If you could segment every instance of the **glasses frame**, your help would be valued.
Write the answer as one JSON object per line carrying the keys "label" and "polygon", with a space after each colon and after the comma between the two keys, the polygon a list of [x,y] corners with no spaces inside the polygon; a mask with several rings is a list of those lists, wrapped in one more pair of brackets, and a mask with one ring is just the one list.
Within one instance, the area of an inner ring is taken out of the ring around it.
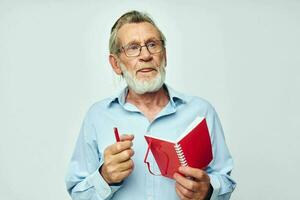
{"label": "glasses frame", "polygon": [[133,55],[127,55],[125,48],[130,45],[132,44],[128,44],[119,48],[119,52],[122,52],[123,51],[126,56],[129,57],[136,57],[140,56],[141,52],[143,47],[146,47],[147,50],[151,55],[161,53],[165,48],[164,41],[162,40],[154,40],[155,42],[159,41],[162,48],[159,52],[155,52],[155,53],[150,52],[149,47],[148,49],[148,44],[151,42],[144,44],[146,45],[141,45],[137,44],[140,46],[139,49],[139,54],[137,55],[131,56]]}

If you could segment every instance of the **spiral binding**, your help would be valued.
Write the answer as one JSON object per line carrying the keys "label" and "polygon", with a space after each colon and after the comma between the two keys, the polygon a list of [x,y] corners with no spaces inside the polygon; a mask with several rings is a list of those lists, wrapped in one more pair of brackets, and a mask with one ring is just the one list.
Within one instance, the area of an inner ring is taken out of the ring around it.
{"label": "spiral binding", "polygon": [[184,154],[180,145],[181,144],[175,144],[174,147],[180,163],[182,166],[186,166],[188,165]]}

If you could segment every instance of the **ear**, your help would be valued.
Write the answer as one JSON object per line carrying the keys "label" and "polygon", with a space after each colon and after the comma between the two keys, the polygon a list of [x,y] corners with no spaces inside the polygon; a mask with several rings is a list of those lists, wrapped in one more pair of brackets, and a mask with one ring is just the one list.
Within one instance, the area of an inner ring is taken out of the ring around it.
{"label": "ear", "polygon": [[122,71],[119,65],[117,56],[113,54],[110,54],[109,57],[109,61],[112,67],[112,68],[117,75],[122,75]]}

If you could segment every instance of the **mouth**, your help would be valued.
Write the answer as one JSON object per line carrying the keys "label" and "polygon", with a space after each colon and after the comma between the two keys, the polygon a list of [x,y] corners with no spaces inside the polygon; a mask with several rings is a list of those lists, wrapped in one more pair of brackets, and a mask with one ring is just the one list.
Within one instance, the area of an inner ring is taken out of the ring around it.
{"label": "mouth", "polygon": [[139,72],[143,73],[147,73],[155,71],[158,71],[154,68],[143,68],[138,70],[137,69],[137,74]]}

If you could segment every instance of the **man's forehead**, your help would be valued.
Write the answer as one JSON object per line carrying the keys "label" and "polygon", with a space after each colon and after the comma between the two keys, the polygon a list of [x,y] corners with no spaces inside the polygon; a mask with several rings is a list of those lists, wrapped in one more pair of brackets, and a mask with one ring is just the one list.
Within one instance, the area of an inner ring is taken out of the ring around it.
{"label": "man's forehead", "polygon": [[124,25],[119,29],[118,33],[118,37],[121,43],[122,44],[126,44],[133,41],[142,42],[155,38],[156,39],[160,39],[160,35],[159,32],[155,26],[154,27],[151,23],[145,22],[141,22],[143,23],[129,23]]}

